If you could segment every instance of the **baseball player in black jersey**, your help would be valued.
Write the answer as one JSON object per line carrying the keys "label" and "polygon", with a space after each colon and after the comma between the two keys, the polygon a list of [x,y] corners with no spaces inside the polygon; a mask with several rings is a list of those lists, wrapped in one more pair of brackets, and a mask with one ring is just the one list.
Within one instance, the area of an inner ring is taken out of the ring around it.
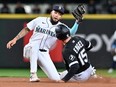
{"label": "baseball player in black jersey", "polygon": [[91,42],[88,41],[83,38],[82,38],[78,36],[70,36],[69,28],[64,25],[58,25],[58,27],[56,29],[56,37],[60,40],[62,40],[64,44],[64,48],[62,54],[63,52],[63,56],[66,67],[66,70],[64,72],[60,73],[61,78],[61,82],[62,81],[66,82],[70,80],[71,81],[85,81],[89,79],[94,73],[95,75],[95,72],[88,58],[87,52],[92,48]]}

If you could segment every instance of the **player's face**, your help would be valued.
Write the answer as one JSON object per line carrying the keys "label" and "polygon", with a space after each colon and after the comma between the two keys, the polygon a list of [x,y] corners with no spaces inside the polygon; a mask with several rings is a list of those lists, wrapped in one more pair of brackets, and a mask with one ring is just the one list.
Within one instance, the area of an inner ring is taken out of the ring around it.
{"label": "player's face", "polygon": [[52,16],[53,21],[57,22],[58,21],[62,18],[62,14],[59,12],[53,10],[51,13],[51,18]]}

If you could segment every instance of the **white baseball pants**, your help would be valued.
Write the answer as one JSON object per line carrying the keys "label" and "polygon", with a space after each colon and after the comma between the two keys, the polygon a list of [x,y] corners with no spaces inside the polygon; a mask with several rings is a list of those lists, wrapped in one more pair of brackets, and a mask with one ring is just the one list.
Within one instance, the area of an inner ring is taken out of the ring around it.
{"label": "white baseball pants", "polygon": [[48,77],[49,79],[57,81],[60,80],[60,77],[57,71],[55,66],[52,61],[50,57],[49,50],[48,50],[45,52],[41,52],[39,49],[39,48],[38,44],[27,44],[24,48],[24,57],[26,57],[30,58],[30,72],[37,72],[37,65],[41,66],[40,67],[45,73]]}

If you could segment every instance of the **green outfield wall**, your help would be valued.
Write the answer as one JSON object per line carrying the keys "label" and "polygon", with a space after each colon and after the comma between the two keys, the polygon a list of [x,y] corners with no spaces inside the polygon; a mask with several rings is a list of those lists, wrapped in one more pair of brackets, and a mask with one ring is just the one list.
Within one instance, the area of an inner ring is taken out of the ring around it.
{"label": "green outfield wall", "polygon": [[[110,47],[113,40],[112,36],[114,32],[116,29],[116,15],[96,15],[92,14],[94,15],[84,15],[84,20],[80,25],[76,35],[79,35],[92,42],[94,46],[94,48],[88,53],[92,64],[96,67],[99,68],[109,68],[111,64],[112,60],[112,56],[110,53]],[[20,39],[17,43],[12,49],[8,50],[6,47],[7,42],[16,36],[18,33],[25,25],[27,23],[34,18],[38,17],[39,16],[48,16],[50,15],[42,14],[35,15],[29,14],[23,15],[9,14],[11,15],[4,14],[0,14],[0,60],[0,68],[22,68],[29,67],[29,62],[25,62],[23,57],[22,54],[24,43],[24,38]],[[57,67],[63,67],[62,57],[61,55],[57,55],[62,51],[57,49],[55,50],[57,54],[53,53],[51,54],[54,62]],[[69,26],[70,27],[72,26],[75,21],[75,20],[72,15],[64,15],[63,18],[62,22],[63,22]],[[56,57],[58,58],[55,58]]]}

